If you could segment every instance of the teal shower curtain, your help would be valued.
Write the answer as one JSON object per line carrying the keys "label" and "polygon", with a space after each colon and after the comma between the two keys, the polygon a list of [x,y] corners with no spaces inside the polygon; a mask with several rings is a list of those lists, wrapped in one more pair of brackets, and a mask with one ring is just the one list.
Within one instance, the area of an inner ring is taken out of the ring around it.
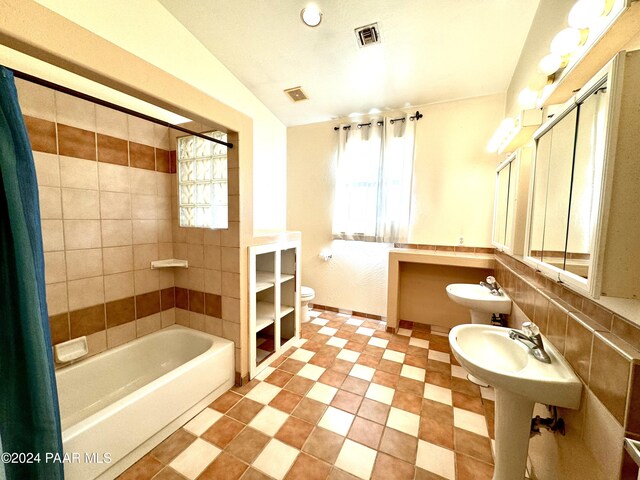
{"label": "teal shower curtain", "polygon": [[63,478],[62,464],[46,456],[62,454],[59,410],[52,356],[45,294],[44,263],[36,173],[29,140],[18,102],[13,73],[0,65],[0,479],[38,479],[54,480]]}

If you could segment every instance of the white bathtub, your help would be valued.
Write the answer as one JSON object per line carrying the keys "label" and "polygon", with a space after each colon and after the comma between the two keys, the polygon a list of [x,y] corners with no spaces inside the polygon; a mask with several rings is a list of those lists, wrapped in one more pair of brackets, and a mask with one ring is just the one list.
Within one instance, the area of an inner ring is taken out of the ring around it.
{"label": "white bathtub", "polygon": [[[146,336],[75,364],[56,371],[62,426],[63,449],[71,461],[65,463],[65,476],[67,480],[109,479],[114,478],[234,384],[234,343],[228,340],[176,325]],[[105,460],[104,454],[109,454],[111,462],[97,463],[98,459]]]}

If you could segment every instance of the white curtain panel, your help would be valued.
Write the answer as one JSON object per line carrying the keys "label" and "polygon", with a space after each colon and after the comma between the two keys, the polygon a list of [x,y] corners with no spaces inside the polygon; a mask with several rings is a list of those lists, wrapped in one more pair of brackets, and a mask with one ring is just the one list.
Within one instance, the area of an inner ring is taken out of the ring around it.
{"label": "white curtain panel", "polygon": [[338,239],[387,242],[407,242],[410,214],[415,128],[415,123],[405,117],[405,121],[395,121],[392,125],[389,119],[383,119],[383,125],[379,126],[377,120],[371,119],[371,125],[358,128],[358,124],[341,124],[339,130],[338,160],[336,174],[335,206],[333,228],[333,236]]}

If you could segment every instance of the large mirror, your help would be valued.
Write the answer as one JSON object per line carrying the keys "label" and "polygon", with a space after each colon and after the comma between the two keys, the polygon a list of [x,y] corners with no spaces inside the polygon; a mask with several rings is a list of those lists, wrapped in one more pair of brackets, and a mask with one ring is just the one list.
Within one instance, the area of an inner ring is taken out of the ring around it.
{"label": "large mirror", "polygon": [[604,152],[605,129],[608,100],[606,77],[581,101],[567,105],[552,122],[542,127],[536,135],[536,152],[530,211],[528,252],[530,258],[553,274],[569,273],[576,281],[585,285],[590,274],[594,232],[598,207]]}
{"label": "large mirror", "polygon": [[511,162],[500,165],[497,171],[496,186],[496,190],[493,232],[493,241],[495,246],[502,247],[507,246],[507,229],[510,186],[511,166]]}

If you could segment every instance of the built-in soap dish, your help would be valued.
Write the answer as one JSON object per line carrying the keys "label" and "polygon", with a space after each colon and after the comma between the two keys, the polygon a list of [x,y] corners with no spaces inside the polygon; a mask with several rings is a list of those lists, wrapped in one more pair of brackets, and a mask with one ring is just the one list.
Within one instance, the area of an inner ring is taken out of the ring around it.
{"label": "built-in soap dish", "polygon": [[54,351],[56,362],[61,363],[66,363],[80,358],[88,354],[88,348],[86,336],[83,336],[69,341],[57,344],[54,347]]}
{"label": "built-in soap dish", "polygon": [[175,259],[171,259],[159,260],[151,262],[151,269],[168,268],[188,268],[188,260]]}

